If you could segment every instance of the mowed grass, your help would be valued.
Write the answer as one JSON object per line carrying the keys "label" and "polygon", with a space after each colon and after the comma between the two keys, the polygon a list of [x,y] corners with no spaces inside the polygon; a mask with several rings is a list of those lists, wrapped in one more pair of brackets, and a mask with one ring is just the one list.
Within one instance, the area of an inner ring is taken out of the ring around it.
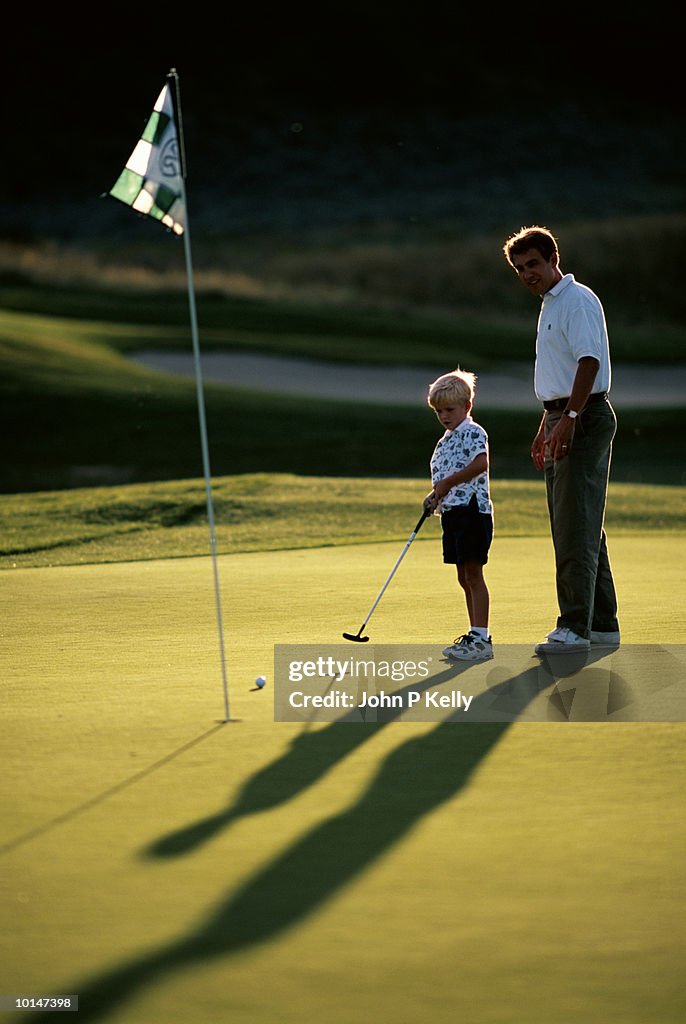
{"label": "mowed grass", "polygon": [[[397,554],[395,543],[372,543],[346,547],[225,555],[220,560],[233,723],[220,725],[223,709],[210,565],[208,557],[17,571],[2,577],[4,799],[2,811],[3,988],[7,992],[80,993],[80,1019],[145,1024],[181,1020],[202,1024],[224,1019],[246,1024],[317,1019],[338,1024],[370,1020],[549,1024],[674,1022],[684,1019],[681,982],[684,921],[684,724],[390,725],[299,726],[273,723],[270,688],[256,693],[252,681],[260,671],[270,677],[273,643],[336,643],[342,629],[356,628]],[[626,643],[684,643],[680,539],[654,531],[610,540]],[[411,550],[373,620],[372,640],[441,643],[464,624],[452,570],[441,565],[436,535]],[[551,544],[543,537],[497,537],[487,572],[493,598],[493,632],[497,642],[529,644],[550,628],[554,602]]]}
{"label": "mowed grass", "polygon": [[[148,484],[86,488],[5,496],[0,504],[0,569],[100,562],[131,561],[207,554],[210,545],[206,493],[203,479]],[[215,517],[217,550],[221,553],[304,548],[406,539],[414,527],[430,484],[427,479],[321,477],[257,473],[220,478],[212,481],[212,500]],[[683,487],[613,483],[609,490],[606,528],[612,535],[650,531],[676,534],[686,529],[686,506]],[[492,480],[497,536],[544,536],[549,533],[544,484],[541,478],[535,481]],[[438,522],[436,518],[423,526],[418,542],[438,532]]]}
{"label": "mowed grass", "polygon": [[[197,417],[193,387],[131,366],[120,353],[160,324],[147,318],[50,308],[5,317],[1,348],[3,432],[10,442],[2,490],[41,489],[2,497],[3,580],[0,594],[5,798],[0,813],[3,992],[80,994],[82,1019],[138,1024],[323,1020],[332,1024],[472,1020],[481,1024],[682,1021],[684,724],[343,725],[306,727],[274,723],[271,696],[274,643],[339,643],[342,630],[357,629],[417,518],[436,425],[425,409],[412,417],[350,403],[272,402],[265,417],[264,396],[207,388],[219,529],[220,569],[232,722],[225,724],[210,558],[202,481],[197,480]],[[504,467],[528,462],[529,420],[495,413],[488,424],[493,446],[496,539],[487,571],[496,644],[530,644],[550,629],[556,612],[541,480],[511,480]],[[608,524],[625,643],[683,643],[683,488],[625,485],[619,481],[611,488]],[[437,522],[427,523],[373,619],[373,640],[444,643],[466,625],[452,570],[440,563]],[[627,478],[682,484],[681,412],[625,417],[619,444]],[[287,351],[308,331],[277,314],[265,330],[280,321]],[[131,486],[47,491],[107,478],[141,480]],[[388,357],[394,347],[393,331],[371,333]],[[233,325],[252,345],[256,322]],[[327,348],[320,324],[307,343]],[[258,672],[271,678],[266,691],[253,690]]]}

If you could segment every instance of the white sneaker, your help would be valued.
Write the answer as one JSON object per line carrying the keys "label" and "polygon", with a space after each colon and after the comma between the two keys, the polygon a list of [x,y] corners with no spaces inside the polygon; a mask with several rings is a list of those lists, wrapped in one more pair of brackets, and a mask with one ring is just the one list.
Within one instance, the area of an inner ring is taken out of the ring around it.
{"label": "white sneaker", "polygon": [[466,661],[472,661],[489,660],[493,658],[493,648],[491,636],[486,641],[478,634],[471,631],[456,639],[454,644],[443,650],[444,655],[455,660]]}
{"label": "white sneaker", "polygon": [[590,647],[590,641],[581,637],[572,630],[566,627],[558,627],[546,636],[546,640],[536,645],[534,650],[536,654],[561,654],[586,650]]}
{"label": "white sneaker", "polygon": [[616,647],[620,646],[620,631],[609,631],[605,632],[601,631],[591,631],[590,636],[590,642],[592,646],[601,646]]}

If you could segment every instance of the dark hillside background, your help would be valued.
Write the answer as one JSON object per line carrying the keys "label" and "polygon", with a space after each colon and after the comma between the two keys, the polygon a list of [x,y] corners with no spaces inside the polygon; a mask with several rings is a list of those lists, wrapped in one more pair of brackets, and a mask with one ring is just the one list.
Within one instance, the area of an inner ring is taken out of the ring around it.
{"label": "dark hillside background", "polygon": [[[516,12],[494,6],[469,13],[458,3],[397,4],[348,2],[310,6],[252,4],[243,6],[15,12],[3,35],[0,189],[0,300],[4,315],[0,351],[0,429],[11,441],[0,478],[0,491],[184,478],[200,473],[193,383],[138,378],[134,366],[112,361],[137,338],[141,303],[163,330],[187,321],[183,246],[152,222],[105,196],[137,142],[171,66],[180,74],[189,177],[188,190],[201,331],[214,327],[216,344],[328,357],[400,359],[399,343],[423,360],[432,337],[443,365],[474,357],[481,371],[491,357],[530,359],[534,314],[531,297],[514,283],[500,251],[503,239],[523,224],[544,222],[560,236],[564,267],[600,293],[612,325],[613,352],[632,362],[683,362],[686,301],[681,268],[686,232],[681,31],[657,14],[563,6]],[[397,413],[348,403],[332,418],[324,404],[278,401],[279,439],[262,414],[262,396],[211,388],[209,410],[214,472],[384,473],[388,467],[381,436],[398,437]],[[615,477],[683,482],[682,411],[670,409],[648,418],[639,410],[623,417]],[[508,412],[488,419],[500,478],[530,474],[530,416]],[[402,419],[408,434],[394,469],[398,475],[423,475],[434,422],[420,409]],[[370,464],[370,436],[377,440],[378,464]]]}
{"label": "dark hillside background", "polygon": [[170,67],[177,66],[181,79],[194,233],[214,235],[276,230],[291,232],[329,225],[399,224],[409,236],[445,222],[474,233],[518,227],[534,211],[555,221],[684,209],[684,148],[678,31],[642,12],[587,16],[578,8],[516,16],[496,11],[470,16],[458,4],[411,5],[333,3],[314,11],[289,5],[190,11],[161,23],[142,11],[123,27],[113,12],[102,11],[96,24],[75,14],[6,29],[3,68],[5,158],[0,172],[0,234],[7,239],[27,242],[43,235],[66,241],[130,232],[126,211],[100,197],[112,184],[137,139]]}

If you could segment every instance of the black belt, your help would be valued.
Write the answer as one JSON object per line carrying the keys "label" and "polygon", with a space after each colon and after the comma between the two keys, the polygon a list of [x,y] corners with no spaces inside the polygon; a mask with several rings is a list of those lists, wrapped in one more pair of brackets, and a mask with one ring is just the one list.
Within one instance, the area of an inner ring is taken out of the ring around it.
{"label": "black belt", "polygon": [[[545,401],[543,403],[544,408],[549,411],[554,410],[564,410],[567,406],[570,400],[568,396],[567,398],[561,398]],[[607,399],[607,392],[592,393],[587,400],[584,407],[595,402]]]}

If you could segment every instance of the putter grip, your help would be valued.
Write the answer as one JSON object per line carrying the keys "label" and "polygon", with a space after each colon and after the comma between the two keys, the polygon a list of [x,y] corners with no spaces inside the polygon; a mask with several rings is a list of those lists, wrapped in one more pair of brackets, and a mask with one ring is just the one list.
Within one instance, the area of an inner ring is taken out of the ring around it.
{"label": "putter grip", "polygon": [[413,532],[414,535],[418,532],[426,518],[428,518],[432,513],[426,509],[424,509],[420,518],[417,523]]}

